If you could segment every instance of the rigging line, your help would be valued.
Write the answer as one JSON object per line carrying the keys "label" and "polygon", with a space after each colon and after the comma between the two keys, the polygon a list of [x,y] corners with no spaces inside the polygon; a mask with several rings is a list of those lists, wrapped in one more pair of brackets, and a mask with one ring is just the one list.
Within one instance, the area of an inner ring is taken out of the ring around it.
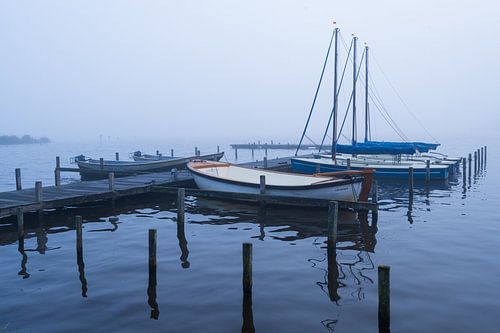
{"label": "rigging line", "polygon": [[408,138],[404,132],[397,124],[389,113],[383,102],[382,98],[380,96],[373,80],[370,74],[369,79],[370,83],[371,81],[371,85],[369,85],[369,88],[372,93],[369,97],[374,101],[374,97],[380,105],[380,106],[383,110],[392,123],[391,127],[395,128],[399,131],[398,135],[405,141],[410,141],[410,139]]}
{"label": "rigging line", "polygon": [[377,66],[382,73],[387,82],[390,86],[401,102],[406,109],[414,119],[421,127],[435,142],[436,143],[438,143],[438,141],[427,129],[423,124],[416,116],[404,100],[383,70],[377,59],[373,56],[372,52],[372,56]]}
{"label": "rigging line", "polygon": [[335,34],[335,30],[334,30],[331,37],[322,70],[321,74],[316,91],[314,97],[308,117],[304,128],[303,133],[299,142],[299,144],[295,153],[295,156],[297,156],[299,150],[301,145],[309,123],[312,115],[319,91],[323,78],[325,70],[328,60],[333,40]]}
{"label": "rigging line", "polygon": [[[351,92],[351,95],[346,110],[341,127],[338,135],[337,140],[339,139],[346,121],[349,109],[353,98],[354,92]],[[358,79],[361,71],[361,67],[363,66],[359,66],[356,76],[356,82]],[[363,51],[361,59],[360,64],[362,63],[365,56],[365,51]]]}
{"label": "rigging line", "polygon": [[[336,97],[338,98],[345,74],[349,58],[352,48],[353,42],[351,42],[351,47],[350,45],[349,51],[347,55],[346,61],[344,66],[339,86],[336,92]],[[324,143],[325,137],[328,131],[331,121],[333,117],[333,108],[332,110],[329,117],[328,123],[326,128],[325,133],[322,139],[321,146],[320,144],[319,150],[321,150]]]}
{"label": "rigging line", "polygon": [[388,124],[396,133],[403,141],[406,141],[403,137],[393,125],[386,117],[382,111],[379,107],[374,99],[370,96],[370,98],[375,106],[384,119]]}
{"label": "rigging line", "polygon": [[306,137],[313,145],[317,146],[317,143],[310,138],[309,136],[305,135],[305,139]]}

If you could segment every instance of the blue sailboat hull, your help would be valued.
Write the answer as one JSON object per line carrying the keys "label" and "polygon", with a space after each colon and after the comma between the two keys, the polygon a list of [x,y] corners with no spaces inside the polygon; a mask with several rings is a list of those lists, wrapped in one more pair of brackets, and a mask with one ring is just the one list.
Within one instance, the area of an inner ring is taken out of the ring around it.
{"label": "blue sailboat hull", "polygon": [[[319,166],[319,172],[329,172],[346,171],[348,166],[342,165],[336,165],[324,163],[321,163],[321,159],[311,159],[307,161],[295,159],[291,159],[291,167],[294,172],[309,174],[317,173]],[[409,168],[403,166],[399,168],[385,168],[382,166],[375,168],[374,177],[380,179],[408,179],[409,173]],[[443,168],[435,169],[431,168],[430,177],[431,180],[444,180],[448,178],[449,174],[449,168]],[[414,168],[413,176],[415,180],[426,180],[426,171],[425,166],[421,168]],[[365,168],[361,167],[351,166],[350,170],[362,170]]]}

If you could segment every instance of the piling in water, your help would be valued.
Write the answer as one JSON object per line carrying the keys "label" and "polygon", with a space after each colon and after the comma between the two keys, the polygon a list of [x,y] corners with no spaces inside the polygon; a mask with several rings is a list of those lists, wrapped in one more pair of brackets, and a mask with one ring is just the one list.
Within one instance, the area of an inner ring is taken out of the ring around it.
{"label": "piling in water", "polygon": [[184,223],[185,219],[185,189],[183,188],[179,188],[177,194],[177,223]]}
{"label": "piling in water", "polygon": [[464,188],[466,186],[466,182],[467,164],[465,156],[463,159],[462,157],[462,167],[463,183]]}
{"label": "piling in water", "polygon": [[77,253],[79,252],[77,251],[82,251],[83,246],[82,235],[82,217],[80,216],[75,216],[75,221],[76,239],[76,243]]}
{"label": "piling in water", "polygon": [[104,167],[104,160],[101,156],[100,161],[100,169],[102,170]]}
{"label": "piling in water", "polygon": [[114,173],[112,172],[108,174],[109,189],[110,191],[114,191],[115,189],[115,180]]}
{"label": "piling in water", "polygon": [[35,181],[35,198],[36,202],[41,203],[43,199],[42,187],[42,183],[41,181],[37,181],[36,183]]}
{"label": "piling in water", "polygon": [[474,178],[477,174],[477,169],[478,171],[477,162],[477,151],[475,151],[474,154]]}
{"label": "piling in water", "polygon": [[244,294],[251,294],[252,290],[252,244],[250,243],[243,243],[242,247],[243,261],[243,278],[242,280],[243,284],[243,288]]}
{"label": "piling in water", "polygon": [[409,195],[412,196],[413,196],[413,175],[414,171],[413,167],[409,167],[408,174],[408,181]]}
{"label": "piling in water", "polygon": [[338,202],[334,201],[330,201],[329,205],[328,214],[328,240],[336,244],[337,238],[338,216]]}
{"label": "piling in water", "polygon": [[266,194],[266,184],[265,175],[260,175],[260,195],[262,195],[262,196]]}
{"label": "piling in water", "polygon": [[469,161],[468,166],[469,166],[468,171],[468,176],[469,180],[471,178],[472,168],[472,155],[470,152],[468,155],[468,163]]}
{"label": "piling in water", "polygon": [[351,168],[351,159],[349,158],[347,158],[347,170],[350,170]]}
{"label": "piling in water", "polygon": [[15,171],[16,189],[16,191],[21,191],[22,189],[21,176],[21,172],[20,168],[16,168]]}
{"label": "piling in water", "polygon": [[174,155],[174,149],[171,149],[170,154],[171,152],[171,157],[175,156]]}
{"label": "piling in water", "polygon": [[149,229],[148,240],[149,247],[148,248],[149,256],[148,265],[149,271],[148,288],[147,292],[148,296],[148,303],[151,307],[151,311],[150,318],[157,320],[159,316],[159,309],[158,304],[156,300],[157,272],[157,260],[156,256],[157,240],[157,233],[156,229]]}
{"label": "piling in water", "polygon": [[115,152],[115,160],[118,161],[119,161],[119,153],[117,152]]}
{"label": "piling in water", "polygon": [[390,266],[380,265],[378,267],[378,292],[379,296],[378,317],[379,330],[386,331],[390,330]]}
{"label": "piling in water", "polygon": [[378,203],[378,183],[375,179],[372,183],[372,202],[374,203]]}
{"label": "piling in water", "polygon": [[426,160],[426,182],[429,182],[431,177],[431,175],[430,170],[431,172],[430,165],[430,160]]}
{"label": "piling in water", "polygon": [[60,157],[58,156],[56,156],[56,167],[54,171],[55,182],[55,186],[60,186],[61,182],[60,165]]}
{"label": "piling in water", "polygon": [[266,169],[268,168],[268,164],[267,157],[264,157],[263,160],[263,168]]}

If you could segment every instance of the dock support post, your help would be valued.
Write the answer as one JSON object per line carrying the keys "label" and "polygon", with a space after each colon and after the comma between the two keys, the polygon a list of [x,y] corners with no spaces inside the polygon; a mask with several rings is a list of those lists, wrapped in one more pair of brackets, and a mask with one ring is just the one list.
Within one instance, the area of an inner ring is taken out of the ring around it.
{"label": "dock support post", "polygon": [[484,161],[486,165],[487,157],[487,146],[484,146]]}
{"label": "dock support post", "polygon": [[378,289],[379,297],[378,316],[379,330],[383,332],[388,332],[390,328],[390,267],[385,265],[378,265]]}
{"label": "dock support post", "polygon": [[185,190],[184,188],[180,188],[178,189],[177,198],[177,223],[184,223],[185,219]]}
{"label": "dock support post", "polygon": [[462,168],[463,170],[462,169],[463,179],[463,184],[464,188],[466,185],[466,181],[467,165],[466,158],[464,158],[466,157],[462,158],[462,164],[463,164]]}
{"label": "dock support post", "polygon": [[347,170],[350,170],[351,168],[351,159],[349,158],[347,158]]}
{"label": "dock support post", "polygon": [[58,156],[56,156],[56,167],[54,171],[55,181],[55,186],[60,186],[61,182],[60,167],[60,157]]}
{"label": "dock support post", "polygon": [[468,176],[469,180],[471,178],[472,168],[472,155],[470,152],[468,155],[468,163],[469,161],[468,167],[469,165],[468,172]]}
{"label": "dock support post", "polygon": [[104,160],[101,156],[100,161],[100,169],[102,170],[104,167]]}
{"label": "dock support post", "polygon": [[119,161],[119,152],[115,152],[115,160],[118,161]]}
{"label": "dock support post", "polygon": [[484,147],[482,147],[480,148],[481,154],[481,169],[484,169]]}
{"label": "dock support post", "polygon": [[220,147],[221,146],[217,145],[217,153],[220,153]]}
{"label": "dock support post", "polygon": [[260,175],[260,195],[262,196],[266,194],[266,184],[265,175]]}
{"label": "dock support post", "polygon": [[265,144],[265,155],[267,158],[268,154],[268,146],[266,142]]}
{"label": "dock support post", "polygon": [[171,156],[172,157],[174,157],[174,149],[172,149],[170,150]]}
{"label": "dock support post", "polygon": [[237,161],[238,157],[238,151],[236,147],[235,149],[235,158]]}
{"label": "dock support post", "polygon": [[474,177],[476,176],[477,172],[477,151],[475,151],[474,154]]}
{"label": "dock support post", "polygon": [[431,177],[430,160],[426,160],[426,182],[429,182],[431,178]]}
{"label": "dock support post", "polygon": [[330,242],[334,244],[336,244],[337,238],[338,216],[338,202],[334,201],[330,201],[329,205],[328,214],[328,242]]}
{"label": "dock support post", "polygon": [[20,168],[16,168],[15,171],[16,187],[16,191],[20,191],[22,190],[21,175],[21,170]]}
{"label": "dock support post", "polygon": [[252,244],[250,243],[243,243],[242,247],[243,263],[243,279],[242,279],[244,295],[246,295],[251,294],[252,290]]}
{"label": "dock support post", "polygon": [[268,168],[268,164],[267,157],[264,157],[263,160],[263,165],[264,169],[267,169]]}
{"label": "dock support post", "polygon": [[157,260],[156,256],[157,240],[157,229],[149,229],[148,237],[149,239],[148,245],[149,244],[148,250],[149,256],[148,265],[149,271],[148,288],[147,292],[148,296],[148,303],[151,308],[150,318],[157,320],[159,316],[159,309],[158,304],[156,300],[157,272]]}
{"label": "dock support post", "polygon": [[20,207],[18,207],[17,210],[17,217],[18,235],[18,240],[20,240],[21,241],[24,237],[24,216],[23,209]]}
{"label": "dock support post", "polygon": [[372,202],[376,204],[378,203],[378,183],[375,179],[372,183]]}
{"label": "dock support post", "polygon": [[409,167],[408,173],[409,175],[408,182],[409,194],[411,198],[413,195],[413,175],[414,171],[413,167]]}
{"label": "dock support post", "polygon": [[158,156],[160,154],[159,150],[156,150],[156,155]]}
{"label": "dock support post", "polygon": [[42,182],[40,181],[36,181],[35,184],[35,194],[36,202],[41,203],[43,199],[42,190]]}
{"label": "dock support post", "polygon": [[83,245],[82,236],[82,216],[75,216],[75,222],[76,238],[76,242],[77,254],[82,252]]}
{"label": "dock support post", "polygon": [[115,176],[113,172],[111,172],[108,177],[109,183],[109,189],[110,191],[114,191],[115,189],[115,179],[114,175]]}

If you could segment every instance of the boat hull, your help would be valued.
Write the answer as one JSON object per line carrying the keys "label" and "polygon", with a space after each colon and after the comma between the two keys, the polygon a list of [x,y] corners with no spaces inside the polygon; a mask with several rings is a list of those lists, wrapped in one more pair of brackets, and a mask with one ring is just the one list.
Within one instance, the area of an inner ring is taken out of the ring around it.
{"label": "boat hull", "polygon": [[[266,186],[266,195],[271,196],[281,196],[307,198],[312,198],[332,200],[357,201],[362,185],[362,180],[354,179],[334,186],[311,188],[300,188],[273,186]],[[190,169],[191,172],[198,187],[203,190],[211,190],[225,192],[252,194],[260,194],[260,184],[246,184],[233,181],[223,181],[206,176]]]}
{"label": "boat hull", "polygon": [[[367,167],[373,168],[375,170],[374,177],[380,179],[408,179],[409,175],[409,166],[390,165],[390,167],[380,165],[360,166],[352,165],[349,169],[347,165],[330,163],[324,162],[320,159],[291,159],[291,165],[292,171],[300,173],[311,174],[317,173],[318,171],[322,173],[329,172],[334,172],[350,170],[362,170]],[[430,173],[430,180],[446,180],[449,176],[449,167],[440,167],[438,168],[431,166]],[[427,171],[425,166],[413,167],[413,178],[417,180],[425,180]]]}

